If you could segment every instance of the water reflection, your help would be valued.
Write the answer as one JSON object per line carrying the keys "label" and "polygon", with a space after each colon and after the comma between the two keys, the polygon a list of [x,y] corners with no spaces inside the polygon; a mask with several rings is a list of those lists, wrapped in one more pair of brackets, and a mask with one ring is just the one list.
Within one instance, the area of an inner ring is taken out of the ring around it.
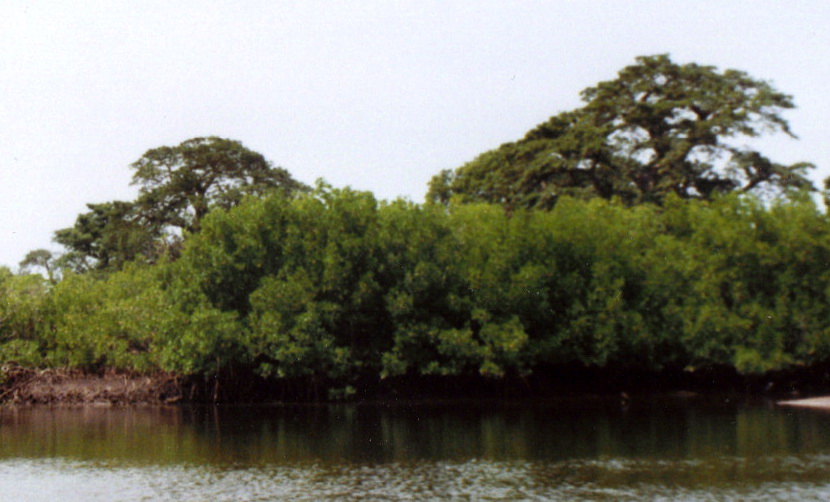
{"label": "water reflection", "polygon": [[[520,499],[532,493],[565,494],[578,498],[614,500],[627,493],[641,493],[648,485],[664,494],[683,489],[683,498],[717,489],[720,498],[754,492],[764,485],[772,492],[809,489],[825,495],[830,477],[830,415],[807,410],[777,408],[764,403],[741,403],[723,399],[701,401],[664,398],[634,401],[624,408],[615,400],[588,399],[525,403],[451,402],[334,405],[110,408],[0,407],[0,479],[40,471],[39,478],[54,478],[56,487],[67,472],[97,480],[106,471],[121,480],[136,477],[163,485],[188,486],[201,479],[211,487],[243,478],[265,490],[298,490],[313,485],[317,493],[361,493],[385,487],[409,491],[439,487],[446,499],[453,493],[473,497],[474,487],[485,486],[494,499]],[[110,478],[110,487],[122,482]]]}
{"label": "water reflection", "polygon": [[504,404],[471,402],[329,405],[138,408],[50,408],[44,407],[0,408],[0,457],[58,457],[82,460],[111,460],[143,463],[273,464],[303,462],[404,462],[422,460],[558,460],[616,458],[704,459],[729,457],[752,458],[759,456],[830,452],[828,417],[815,412],[725,403],[693,403],[665,400],[642,401],[624,410],[613,401],[591,400]]}

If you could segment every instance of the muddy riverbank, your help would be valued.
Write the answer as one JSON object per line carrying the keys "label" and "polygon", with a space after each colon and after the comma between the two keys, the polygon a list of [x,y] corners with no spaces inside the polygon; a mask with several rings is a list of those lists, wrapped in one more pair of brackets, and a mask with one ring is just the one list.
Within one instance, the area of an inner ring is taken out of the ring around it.
{"label": "muddy riverbank", "polygon": [[727,394],[762,397],[772,401],[787,401],[830,394],[830,371],[825,367],[803,368],[798,370],[750,376],[714,369],[693,372],[665,370],[658,372],[580,368],[539,368],[530,376],[495,379],[472,375],[462,376],[411,375],[380,380],[367,378],[353,381],[351,385],[311,378],[290,380],[268,380],[249,372],[240,371],[211,376],[189,377],[166,372],[142,374],[111,369],[95,372],[72,369],[34,369],[5,364],[0,370],[0,403],[23,404],[106,404],[119,405],[142,404],[169,404],[179,402],[261,403],[270,402],[370,401],[375,400],[476,398],[503,400],[594,395],[617,396],[667,394],[712,395]]}
{"label": "muddy riverbank", "polygon": [[181,399],[181,386],[179,380],[173,375],[165,373],[146,375],[111,370],[98,374],[66,369],[50,369],[38,370],[16,367],[4,368],[3,374],[4,380],[0,386],[0,403],[27,404],[160,404],[176,402]]}

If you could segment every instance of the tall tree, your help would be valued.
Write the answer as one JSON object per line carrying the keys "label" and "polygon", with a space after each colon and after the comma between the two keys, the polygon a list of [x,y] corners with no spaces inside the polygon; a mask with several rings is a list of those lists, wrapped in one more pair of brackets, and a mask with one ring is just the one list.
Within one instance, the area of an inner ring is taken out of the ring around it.
{"label": "tall tree", "polygon": [[524,138],[483,154],[471,162],[453,171],[444,171],[432,179],[427,199],[446,202],[455,195],[463,201],[484,201],[501,203],[508,207],[551,207],[559,196],[566,194],[608,198],[617,196],[630,203],[651,202],[660,203],[670,192],[684,198],[708,199],[718,193],[751,191],[779,193],[792,189],[814,189],[805,175],[812,166],[809,162],[786,165],[775,163],[758,151],[737,145],[731,140],[757,137],[765,133],[781,132],[794,137],[781,112],[794,107],[791,97],[776,90],[767,82],[754,79],[743,72],[693,64],[677,65],[666,55],[637,57],[636,64],[622,69],[616,79],[600,83],[581,92],[584,107],[554,116],[527,133]]}
{"label": "tall tree", "polygon": [[260,154],[245,147],[238,141],[216,137],[197,137],[183,142],[177,146],[165,146],[149,150],[131,166],[134,170],[132,183],[140,186],[140,194],[136,203],[143,219],[149,223],[173,226],[192,233],[199,230],[202,218],[214,207],[228,208],[237,205],[245,195],[261,195],[272,190],[282,190],[287,193],[307,190],[306,186],[292,178],[286,170],[272,165]]}

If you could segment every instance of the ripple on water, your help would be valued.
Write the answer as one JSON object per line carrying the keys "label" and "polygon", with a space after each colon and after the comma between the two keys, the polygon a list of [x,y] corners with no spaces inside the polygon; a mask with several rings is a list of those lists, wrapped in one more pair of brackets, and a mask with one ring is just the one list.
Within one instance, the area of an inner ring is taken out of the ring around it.
{"label": "ripple on water", "polygon": [[[396,463],[371,465],[349,464],[331,466],[312,464],[291,466],[227,467],[178,465],[168,466],[125,466],[58,460],[9,460],[0,462],[0,482],[3,500],[165,501],[378,500],[529,500],[599,500],[618,501],[647,499],[668,501],[749,500],[828,500],[830,496],[830,459],[826,455],[769,460],[779,474],[766,478],[747,476],[741,471],[763,467],[762,463],[749,463],[735,458],[732,471],[698,461],[588,460],[552,463],[536,462],[496,462],[488,461]],[[726,477],[711,477],[712,471],[727,472]]]}

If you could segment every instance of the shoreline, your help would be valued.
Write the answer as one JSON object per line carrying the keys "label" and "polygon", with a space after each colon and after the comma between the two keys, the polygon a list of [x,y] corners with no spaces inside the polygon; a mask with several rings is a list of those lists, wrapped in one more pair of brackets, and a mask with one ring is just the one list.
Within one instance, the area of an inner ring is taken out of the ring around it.
{"label": "shoreline", "polygon": [[[181,403],[240,403],[253,404],[319,402],[358,402],[414,400],[462,400],[471,398],[505,400],[537,399],[593,396],[619,400],[624,406],[632,399],[648,396],[663,396],[670,399],[711,399],[726,393],[734,398],[763,399],[776,405],[830,410],[830,393],[827,388],[813,388],[804,394],[815,396],[810,398],[797,398],[795,389],[782,386],[770,393],[772,385],[749,387],[742,385],[694,385],[690,382],[662,382],[667,385],[612,385],[613,380],[595,377],[589,381],[569,378],[563,373],[554,378],[551,373],[541,382],[519,388],[511,387],[511,381],[495,381],[471,377],[438,379],[430,377],[413,378],[395,382],[347,397],[338,398],[324,392],[310,394],[304,391],[284,393],[276,391],[290,386],[290,382],[270,382],[273,387],[257,392],[239,392],[244,385],[223,381],[223,393],[217,401],[213,391],[217,382],[212,378],[189,378],[167,372],[141,373],[110,369],[99,372],[87,372],[77,369],[35,369],[8,366],[3,368],[0,384],[0,405],[93,405],[104,406],[169,405]],[[459,392],[460,389],[479,390],[475,392]],[[257,383],[243,378],[249,386]]]}
{"label": "shoreline", "polygon": [[590,396],[604,396],[627,403],[630,396],[662,395],[676,397],[710,398],[721,395],[764,399],[776,405],[830,410],[830,387],[810,371],[794,379],[792,374],[778,375],[770,374],[752,379],[714,373],[670,373],[559,371],[540,372],[527,379],[490,379],[472,376],[440,377],[415,375],[386,380],[367,380],[356,382],[348,393],[336,382],[325,382],[316,388],[301,380],[266,381],[249,374],[222,375],[221,383],[216,377],[189,377],[161,371],[148,373],[111,369],[93,372],[70,368],[34,369],[15,366],[4,366],[0,372],[0,405],[167,405],[179,403],[249,403],[352,402],[481,398],[503,400]]}

